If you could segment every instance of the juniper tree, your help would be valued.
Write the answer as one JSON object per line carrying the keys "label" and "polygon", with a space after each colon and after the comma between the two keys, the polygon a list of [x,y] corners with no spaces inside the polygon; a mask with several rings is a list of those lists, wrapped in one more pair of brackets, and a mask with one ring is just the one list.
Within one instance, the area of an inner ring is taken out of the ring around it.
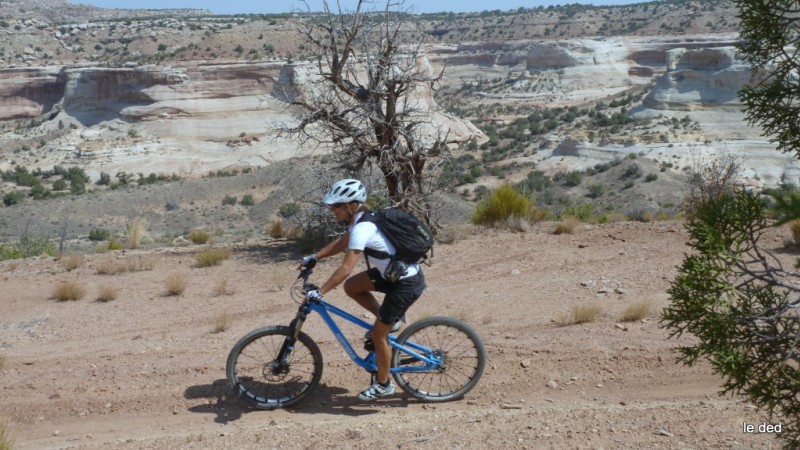
{"label": "juniper tree", "polygon": [[[800,273],[784,266],[788,262],[767,251],[759,241],[764,232],[776,223],[768,222],[762,198],[717,181],[730,179],[733,171],[717,171],[723,178],[694,178],[702,189],[695,189],[689,197],[687,213],[692,253],[685,257],[670,288],[671,304],[662,314],[662,324],[673,336],[688,333],[698,337],[696,344],[679,348],[681,362],[690,365],[701,359],[708,360],[723,380],[723,392],[743,395],[783,425],[780,437],[787,448],[800,448]],[[800,153],[800,0],[735,0],[741,25],[741,53],[752,68],[753,82],[741,90],[739,95],[750,123],[760,126],[779,151]],[[777,208],[784,217],[778,224],[800,216],[800,199],[796,196],[777,197]]]}

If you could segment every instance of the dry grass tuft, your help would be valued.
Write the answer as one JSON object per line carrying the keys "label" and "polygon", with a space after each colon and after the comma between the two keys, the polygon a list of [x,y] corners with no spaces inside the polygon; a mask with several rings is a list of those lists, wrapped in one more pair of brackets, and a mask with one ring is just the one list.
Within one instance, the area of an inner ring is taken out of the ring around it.
{"label": "dry grass tuft", "polygon": [[283,291],[285,287],[286,281],[285,273],[280,270],[275,270],[270,272],[269,278],[276,291]]}
{"label": "dry grass tuft", "polygon": [[193,230],[188,234],[187,238],[195,244],[206,244],[210,242],[213,236],[209,233],[201,230]]}
{"label": "dry grass tuft", "polygon": [[96,267],[96,273],[103,275],[115,275],[121,273],[125,271],[125,265],[123,264],[114,262],[109,260],[105,260],[98,263]]}
{"label": "dry grass tuft", "polygon": [[530,230],[530,223],[526,218],[516,216],[512,216],[505,219],[503,223],[506,228],[512,231],[519,232],[526,232]]}
{"label": "dry grass tuft", "polygon": [[136,249],[140,248],[142,240],[146,233],[149,223],[148,219],[142,218],[138,218],[126,226],[126,233],[128,248],[132,249]]}
{"label": "dry grass tuft", "polygon": [[172,273],[167,276],[165,282],[166,292],[168,296],[179,296],[183,294],[188,285],[188,275],[184,273]]}
{"label": "dry grass tuft", "polygon": [[107,275],[115,275],[126,272],[136,272],[153,270],[157,261],[155,257],[151,256],[134,256],[136,257],[131,257],[121,262],[115,262],[110,260],[102,261],[97,265],[96,270],[98,274]]}
{"label": "dry grass tuft", "polygon": [[792,234],[794,245],[800,247],[800,219],[796,219],[798,220],[791,221],[790,224],[790,229]]}
{"label": "dry grass tuft", "polygon": [[627,307],[622,316],[622,321],[635,321],[640,320],[648,316],[652,308],[652,302],[645,300],[643,300],[630,305]]}
{"label": "dry grass tuft", "polygon": [[526,218],[528,222],[532,224],[537,223],[543,221],[547,219],[549,215],[549,211],[545,208],[538,207],[533,205],[529,207],[529,208],[526,214]]}
{"label": "dry grass tuft", "polygon": [[276,219],[271,221],[267,227],[267,234],[271,237],[276,239],[285,237],[285,227],[282,219]]}
{"label": "dry grass tuft", "polygon": [[471,312],[469,309],[463,308],[465,309],[459,309],[459,310],[455,312],[454,317],[459,320],[463,322],[468,323],[471,321]]}
{"label": "dry grass tuft", "polygon": [[117,299],[118,294],[114,287],[109,285],[105,285],[99,289],[98,294],[97,301],[104,302],[109,302]]}
{"label": "dry grass tuft", "polygon": [[602,311],[602,306],[595,304],[583,304],[573,307],[570,313],[564,315],[556,319],[557,324],[563,326],[595,322],[598,316]]}
{"label": "dry grass tuft", "polygon": [[276,239],[285,238],[297,238],[302,235],[302,231],[300,227],[296,225],[286,225],[282,219],[275,219],[268,224],[266,228],[266,233],[271,237]]}
{"label": "dry grass tuft", "polygon": [[157,261],[156,257],[152,256],[138,256],[127,259],[125,262],[125,267],[127,271],[132,272],[137,272],[153,270]]}
{"label": "dry grass tuft", "polygon": [[219,279],[216,283],[214,287],[214,296],[231,295],[236,294],[236,288],[229,285],[228,279]]}
{"label": "dry grass tuft", "polygon": [[83,264],[85,260],[85,256],[80,253],[74,253],[76,254],[71,254],[64,258],[62,262],[63,266],[64,266],[65,270],[70,271],[75,270]]}
{"label": "dry grass tuft", "polygon": [[450,227],[446,228],[442,228],[436,237],[436,242],[443,244],[452,244],[460,240],[464,237],[462,232],[455,228]]}
{"label": "dry grass tuft", "polygon": [[85,295],[86,291],[84,287],[74,281],[66,281],[57,285],[52,294],[52,298],[61,301],[73,301],[82,299]]}
{"label": "dry grass tuft", "polygon": [[13,437],[9,428],[6,424],[0,424],[0,450],[12,450],[15,444],[15,440]]}
{"label": "dry grass tuft", "polygon": [[567,217],[561,222],[557,224],[554,230],[554,234],[560,235],[561,234],[572,234],[577,228],[580,224],[580,219],[570,216]]}
{"label": "dry grass tuft", "polygon": [[196,267],[207,267],[219,265],[225,260],[231,259],[232,251],[228,248],[221,248],[219,249],[212,249],[201,252],[196,255]]}
{"label": "dry grass tuft", "polygon": [[231,325],[233,321],[233,317],[228,313],[223,313],[218,315],[215,320],[215,324],[213,332],[216,333],[220,333],[226,331]]}

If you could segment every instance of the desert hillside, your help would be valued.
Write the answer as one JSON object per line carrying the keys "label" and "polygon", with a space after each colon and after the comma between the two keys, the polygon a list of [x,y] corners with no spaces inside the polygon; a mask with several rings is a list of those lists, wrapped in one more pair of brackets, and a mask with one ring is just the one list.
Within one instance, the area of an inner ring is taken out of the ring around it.
{"label": "desert hillside", "polygon": [[[99,223],[113,224],[115,233],[136,216],[146,216],[166,241],[194,227],[211,228],[232,237],[261,234],[265,221],[278,216],[277,206],[310,199],[309,190],[274,189],[282,183],[269,174],[311,170],[323,173],[330,167],[326,150],[303,146],[278,131],[297,120],[287,102],[287,93],[302,94],[313,74],[309,50],[297,32],[300,23],[315,18],[304,14],[215,16],[201,10],[106,10],[54,0],[0,2],[0,33],[14,36],[0,55],[0,193],[7,207],[0,211],[0,234],[5,239],[20,238],[28,229],[69,240],[80,239]],[[779,153],[760,131],[746,124],[736,93],[755,73],[737,57],[737,17],[731,1],[674,2],[613,7],[568,7],[409,16],[408,39],[424,38],[423,55],[431,70],[446,68],[441,84],[418,94],[428,106],[433,130],[447,131],[454,141],[444,173],[448,178],[445,223],[466,219],[474,202],[501,183],[524,183],[539,172],[552,179],[553,189],[537,197],[558,217],[567,208],[591,209],[593,215],[675,217],[690,172],[720,157],[734,159],[742,166],[741,182],[757,189],[800,183],[800,165],[791,155]],[[73,205],[81,211],[99,202],[125,207],[106,207],[93,219],[63,213]],[[249,194],[256,208],[223,208],[222,200],[237,202]],[[199,186],[210,193],[199,198],[187,190]],[[120,187],[133,197],[106,192]],[[219,180],[240,174],[247,175],[241,181]],[[269,187],[253,178],[278,183]],[[71,186],[77,172],[80,184]]]}

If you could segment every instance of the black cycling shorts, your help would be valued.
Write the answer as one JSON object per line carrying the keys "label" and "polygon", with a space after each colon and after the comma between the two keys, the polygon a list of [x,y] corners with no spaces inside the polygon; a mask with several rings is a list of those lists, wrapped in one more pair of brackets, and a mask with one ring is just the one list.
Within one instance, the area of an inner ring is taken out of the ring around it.
{"label": "black cycling shorts", "polygon": [[370,280],[374,286],[376,291],[386,294],[379,311],[381,322],[388,325],[393,325],[398,321],[403,318],[406,312],[409,308],[421,295],[426,287],[424,276],[421,270],[415,275],[410,277],[399,280],[394,283],[389,282],[382,278],[380,271],[376,268],[370,268],[367,272]]}

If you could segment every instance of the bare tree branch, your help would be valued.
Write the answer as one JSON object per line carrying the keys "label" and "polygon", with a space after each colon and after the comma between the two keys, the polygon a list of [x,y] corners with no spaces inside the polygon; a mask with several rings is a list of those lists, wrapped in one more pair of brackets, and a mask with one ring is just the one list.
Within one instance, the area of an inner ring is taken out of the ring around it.
{"label": "bare tree branch", "polygon": [[303,24],[300,31],[313,51],[313,65],[293,69],[305,71],[307,83],[290,101],[298,123],[283,130],[304,142],[313,142],[332,149],[335,160],[343,167],[356,171],[375,166],[381,173],[391,204],[414,212],[432,222],[427,198],[433,188],[441,188],[424,168],[428,163],[445,155],[450,138],[449,133],[432,127],[430,106],[420,98],[432,94],[444,72],[432,70],[423,53],[423,39],[418,36],[410,45],[403,41],[414,35],[412,26],[405,19],[404,1],[387,0],[381,12],[365,10],[370,1],[360,0],[353,12],[345,13],[337,2],[335,11],[324,1],[324,12]]}

